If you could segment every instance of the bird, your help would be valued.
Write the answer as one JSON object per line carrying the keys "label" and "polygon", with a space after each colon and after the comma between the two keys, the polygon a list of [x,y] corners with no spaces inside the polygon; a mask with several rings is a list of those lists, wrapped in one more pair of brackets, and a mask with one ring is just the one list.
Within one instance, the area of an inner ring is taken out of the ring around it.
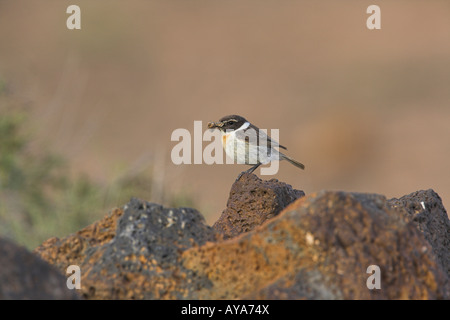
{"label": "bird", "polygon": [[243,174],[248,173],[252,173],[262,164],[267,164],[275,160],[285,160],[302,170],[306,169],[304,165],[274,148],[281,148],[287,150],[287,148],[274,140],[264,132],[243,117],[238,115],[228,115],[223,117],[217,122],[208,122],[208,129],[219,129],[222,135],[222,145],[227,155],[239,164],[253,165],[248,171],[241,172],[236,181],[240,180]]}

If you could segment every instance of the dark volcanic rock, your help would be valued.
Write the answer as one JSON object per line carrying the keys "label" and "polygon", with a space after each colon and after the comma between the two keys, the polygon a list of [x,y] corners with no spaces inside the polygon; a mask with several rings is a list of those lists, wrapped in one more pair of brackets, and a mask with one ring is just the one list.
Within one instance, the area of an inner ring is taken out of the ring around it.
{"label": "dark volcanic rock", "polygon": [[244,232],[250,231],[261,224],[265,221],[279,214],[288,204],[305,195],[303,191],[293,189],[290,185],[274,179],[267,181],[263,181],[253,174],[244,174],[241,179],[235,182],[232,186],[226,208],[219,219],[214,223],[213,228],[222,234],[225,239],[234,237]]}
{"label": "dark volcanic rock", "polygon": [[150,203],[137,199],[133,199],[124,207],[124,213],[118,224],[115,238],[107,246],[105,253],[105,258],[113,258],[119,261],[131,254],[139,255],[143,255],[147,257],[151,256],[157,263],[161,267],[174,265],[177,261],[179,252],[191,247],[205,244],[206,242],[215,240],[215,233],[209,226],[205,225],[204,217],[195,209],[187,208],[171,209],[154,203]]}
{"label": "dark volcanic rock", "polygon": [[430,189],[415,192],[404,196],[399,199],[392,199],[388,201],[389,206],[403,213],[414,221],[432,247],[437,257],[439,262],[448,275],[450,275],[450,221],[441,199],[437,193]]}
{"label": "dark volcanic rock", "polygon": [[0,238],[0,299],[75,299],[80,299],[74,290],[68,290],[66,283],[67,279],[54,267],[44,261],[24,248],[16,245],[5,239]]}
{"label": "dark volcanic rock", "polygon": [[[76,247],[81,243],[85,243],[82,250],[78,250],[79,257],[74,257],[70,259],[60,258],[61,261],[78,261],[81,269],[82,277],[82,293],[85,298],[93,299],[181,299],[186,297],[197,287],[209,287],[209,280],[205,277],[193,277],[192,272],[181,267],[179,260],[183,251],[191,247],[203,245],[208,241],[216,241],[217,233],[210,227],[205,225],[203,216],[196,209],[184,208],[173,209],[136,199],[132,199],[123,209],[120,214],[114,213],[103,220],[116,219],[115,223],[107,222],[106,226],[117,225],[113,235],[110,228],[106,231],[108,242],[103,241],[99,242],[94,239],[90,241],[86,238],[80,241],[80,234],[53,242],[55,247],[51,252],[61,252],[61,246],[65,248]],[[47,253],[49,247],[47,243],[46,248],[39,248],[35,250],[44,257],[54,255]],[[98,234],[101,228],[93,228],[97,232],[82,232],[82,234]],[[97,225],[105,225],[101,220]],[[85,245],[91,242],[95,245]],[[63,249],[66,254],[71,253]]]}

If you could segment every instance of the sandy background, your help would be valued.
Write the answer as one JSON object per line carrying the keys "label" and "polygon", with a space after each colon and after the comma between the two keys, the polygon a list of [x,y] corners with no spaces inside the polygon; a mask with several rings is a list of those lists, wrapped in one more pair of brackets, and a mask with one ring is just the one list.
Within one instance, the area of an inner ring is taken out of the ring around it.
{"label": "sandy background", "polygon": [[247,167],[236,165],[195,165],[175,166],[170,160],[170,150],[177,143],[169,141],[172,131],[177,128],[193,129],[194,120],[211,121],[232,113],[243,115],[260,128],[280,128],[280,143],[288,147],[288,154],[306,165],[305,172],[283,162],[276,178],[308,193],[325,189],[380,193],[390,197],[397,197],[421,189],[433,188],[443,199],[445,206],[450,207],[450,20],[450,1],[375,1],[381,8],[382,30],[371,31],[366,28],[366,9],[373,1],[72,1],[82,8],[82,30],[74,31],[66,29],[66,1],[24,1],[0,0],[0,78],[7,82],[9,93],[32,112],[35,147],[45,146],[68,157],[73,173],[84,172],[95,180],[105,183],[124,173],[152,172],[160,191],[149,194],[146,200],[164,202],[164,193],[187,191],[210,223],[214,222],[226,204],[230,187],[237,175]]}

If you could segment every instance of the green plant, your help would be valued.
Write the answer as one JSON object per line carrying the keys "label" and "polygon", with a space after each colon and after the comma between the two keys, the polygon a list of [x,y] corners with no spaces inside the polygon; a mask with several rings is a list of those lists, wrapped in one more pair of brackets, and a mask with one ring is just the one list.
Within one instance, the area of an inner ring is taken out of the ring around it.
{"label": "green plant", "polygon": [[[116,206],[122,206],[132,197],[140,197],[150,201],[155,183],[150,173],[128,174],[122,174],[122,178],[114,180],[106,185],[94,183],[85,175],[70,176],[68,162],[60,156],[54,154],[44,148],[39,148],[40,153],[33,153],[28,148],[30,137],[24,130],[27,126],[26,112],[4,108],[0,103],[0,235],[8,237],[32,249],[48,238],[56,236],[61,237],[76,231],[102,217],[106,211]],[[165,202],[169,205],[180,206],[193,204],[192,199],[187,193],[179,193],[172,195],[164,195]]]}

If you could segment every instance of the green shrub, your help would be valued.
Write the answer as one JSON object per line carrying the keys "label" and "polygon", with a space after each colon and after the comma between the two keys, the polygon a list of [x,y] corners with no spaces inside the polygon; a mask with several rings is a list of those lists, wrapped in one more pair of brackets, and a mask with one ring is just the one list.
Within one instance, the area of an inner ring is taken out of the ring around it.
{"label": "green shrub", "polygon": [[[5,236],[32,249],[48,238],[56,236],[62,237],[74,232],[100,218],[112,207],[121,206],[127,202],[131,196],[140,197],[147,200],[151,199],[151,190],[153,182],[150,174],[141,174],[133,176],[123,175],[127,178],[118,179],[107,185],[100,185],[93,182],[85,175],[78,175],[74,177],[69,174],[69,167],[67,161],[61,157],[41,148],[38,154],[30,152],[28,147],[30,139],[24,131],[27,126],[27,120],[26,113],[19,111],[13,111],[0,105],[0,236]],[[186,194],[164,195],[171,206],[186,205],[192,205],[192,199]]]}

